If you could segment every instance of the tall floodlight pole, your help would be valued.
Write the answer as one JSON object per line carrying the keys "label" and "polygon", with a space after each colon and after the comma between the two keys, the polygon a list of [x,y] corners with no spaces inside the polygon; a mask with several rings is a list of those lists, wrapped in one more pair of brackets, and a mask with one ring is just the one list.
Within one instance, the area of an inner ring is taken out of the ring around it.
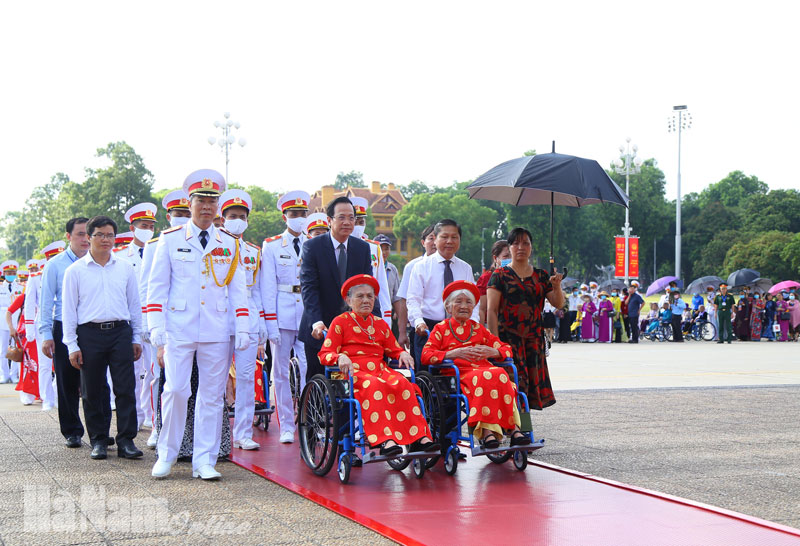
{"label": "tall floodlight pole", "polygon": [[673,114],[669,121],[669,132],[678,132],[678,160],[677,183],[676,218],[675,253],[675,276],[681,278],[681,149],[682,131],[691,128],[692,122],[692,117],[688,110],[686,105],[673,106]]}
{"label": "tall floodlight pole", "polygon": [[[237,143],[237,140],[233,132],[239,129],[241,124],[230,119],[230,112],[224,112],[225,122],[214,121],[214,126],[222,131],[222,137],[218,139],[211,135],[207,140],[210,145],[217,143],[225,155],[225,180],[229,183],[228,174],[229,154],[234,143]],[[238,138],[239,147],[244,147],[247,141],[243,138]]]}
{"label": "tall floodlight pole", "polygon": [[[640,173],[642,161],[640,157],[637,157],[638,145],[631,145],[631,139],[629,136],[626,140],[626,144],[619,147],[620,154],[619,158],[613,162],[614,169],[620,175],[624,174],[626,178],[626,194],[630,199],[630,191],[629,187],[630,175]],[[625,224],[623,228],[623,232],[625,240],[624,269],[624,281],[627,286],[630,280],[629,271],[629,241],[631,230],[629,220],[629,207],[625,207]]]}

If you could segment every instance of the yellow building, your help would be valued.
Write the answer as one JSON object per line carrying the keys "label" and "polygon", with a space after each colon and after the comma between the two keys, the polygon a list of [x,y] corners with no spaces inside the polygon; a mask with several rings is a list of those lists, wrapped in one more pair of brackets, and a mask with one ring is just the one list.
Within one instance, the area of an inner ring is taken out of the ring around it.
{"label": "yellow building", "polygon": [[312,212],[325,212],[325,206],[336,197],[343,196],[357,196],[366,199],[369,204],[369,209],[375,221],[376,233],[370,235],[385,234],[392,242],[392,252],[400,255],[409,260],[422,254],[422,248],[418,241],[418,235],[412,235],[398,241],[393,232],[394,225],[393,221],[394,215],[408,203],[399,190],[391,183],[383,185],[378,181],[373,181],[369,188],[355,188],[348,186],[345,190],[337,191],[333,185],[326,185],[312,195],[309,207]]}

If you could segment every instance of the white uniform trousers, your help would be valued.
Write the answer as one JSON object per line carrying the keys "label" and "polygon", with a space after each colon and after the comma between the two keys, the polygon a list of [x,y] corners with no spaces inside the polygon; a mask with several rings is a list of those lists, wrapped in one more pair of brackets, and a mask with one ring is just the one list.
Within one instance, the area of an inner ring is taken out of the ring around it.
{"label": "white uniform trousers", "polygon": [[235,365],[236,382],[235,401],[235,416],[232,434],[233,441],[241,441],[245,439],[252,439],[252,432],[255,407],[255,378],[256,360],[258,348],[258,334],[250,334],[250,346],[244,351],[233,350],[233,344],[231,344],[232,354]]}
{"label": "white uniform trousers", "polygon": [[144,383],[143,388],[149,388],[149,400],[150,408],[149,410],[152,416],[152,427],[156,429],[157,411],[159,403],[160,377],[160,367],[157,360],[157,347],[153,345],[149,344],[151,354],[150,381],[149,385]]}
{"label": "white uniform trousers", "polygon": [[292,348],[299,363],[300,391],[304,388],[307,368],[306,356],[303,342],[297,339],[298,332],[294,330],[279,329],[280,339],[280,345],[272,345],[272,378],[275,394],[275,408],[281,432],[295,432],[295,422],[289,374],[291,352]]}
{"label": "white uniform trousers", "polygon": [[142,342],[142,358],[143,368],[142,372],[143,376],[141,383],[141,388],[138,392],[138,404],[143,416],[143,421],[140,421],[140,426],[143,424],[150,427],[154,426],[154,413],[152,399],[152,386],[154,369],[159,366],[155,361],[156,351],[151,344]]}
{"label": "white uniform trousers", "polygon": [[20,367],[18,363],[9,361],[5,356],[11,341],[9,330],[0,330],[0,382],[6,382],[10,380],[17,382],[19,378]]}
{"label": "white uniform trousers", "polygon": [[44,355],[41,348],[41,342],[37,339],[37,347],[39,367],[38,368],[39,396],[42,401],[42,405],[43,409],[50,409],[57,406],[58,402],[56,392],[54,381],[53,367],[52,360]]}
{"label": "white uniform trousers", "polygon": [[134,393],[134,398],[136,407],[137,421],[137,428],[140,429],[145,423],[145,412],[140,401],[140,394],[143,388],[143,379],[146,374],[145,369],[149,364],[145,358],[146,355],[144,347],[147,344],[142,344],[142,356],[134,362],[134,374],[135,378]]}
{"label": "white uniform trousers", "polygon": [[165,351],[165,374],[166,380],[162,396],[162,424],[157,447],[159,459],[163,461],[176,461],[183,437],[187,415],[187,403],[191,393],[191,383],[192,362],[196,352],[199,375],[195,411],[192,466],[194,470],[205,465],[215,465],[219,454],[225,386],[230,366],[229,358],[231,341],[221,342],[193,342],[171,339],[168,333]]}

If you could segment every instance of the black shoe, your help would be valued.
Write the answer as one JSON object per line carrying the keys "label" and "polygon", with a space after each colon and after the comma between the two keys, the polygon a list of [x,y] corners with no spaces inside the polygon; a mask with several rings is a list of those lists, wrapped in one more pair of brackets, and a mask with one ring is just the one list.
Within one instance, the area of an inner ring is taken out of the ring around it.
{"label": "black shoe", "polygon": [[484,448],[489,449],[495,449],[499,447],[499,442],[494,434],[489,434],[480,439],[480,443]]}
{"label": "black shoe", "polygon": [[107,447],[110,447],[115,445],[115,439],[112,437],[108,437],[107,442]]}
{"label": "black shoe", "polygon": [[390,447],[385,447],[385,445],[381,445],[379,452],[380,456],[392,457],[398,455],[402,454],[403,448],[399,445],[396,444]]}
{"label": "black shoe", "polygon": [[91,454],[91,458],[95,460],[101,460],[107,458],[107,450],[106,446],[102,443],[98,443],[94,445]]}
{"label": "black shoe", "polygon": [[520,432],[521,433],[513,433],[511,437],[510,444],[512,446],[526,445],[530,444],[530,440],[529,436]]}
{"label": "black shoe", "polygon": [[82,443],[81,441],[81,437],[77,435],[73,435],[66,438],[65,445],[70,448],[77,448],[81,447]]}
{"label": "black shoe", "polygon": [[143,456],[143,452],[136,447],[133,442],[118,445],[118,452],[117,450],[118,457],[129,459],[137,459]]}
{"label": "black shoe", "polygon": [[441,448],[439,443],[431,441],[431,442],[424,444],[421,443],[421,440],[417,440],[409,446],[409,452],[424,452],[439,451]]}

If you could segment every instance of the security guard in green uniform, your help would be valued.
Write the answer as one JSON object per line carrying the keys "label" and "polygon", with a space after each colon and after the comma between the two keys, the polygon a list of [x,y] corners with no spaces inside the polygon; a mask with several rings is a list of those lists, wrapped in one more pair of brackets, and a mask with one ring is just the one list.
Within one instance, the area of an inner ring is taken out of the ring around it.
{"label": "security guard in green uniform", "polygon": [[732,338],[732,332],[731,311],[735,304],[733,296],[727,293],[728,286],[725,282],[720,285],[720,294],[715,297],[714,302],[720,329],[718,343],[723,343],[726,339],[730,345]]}

